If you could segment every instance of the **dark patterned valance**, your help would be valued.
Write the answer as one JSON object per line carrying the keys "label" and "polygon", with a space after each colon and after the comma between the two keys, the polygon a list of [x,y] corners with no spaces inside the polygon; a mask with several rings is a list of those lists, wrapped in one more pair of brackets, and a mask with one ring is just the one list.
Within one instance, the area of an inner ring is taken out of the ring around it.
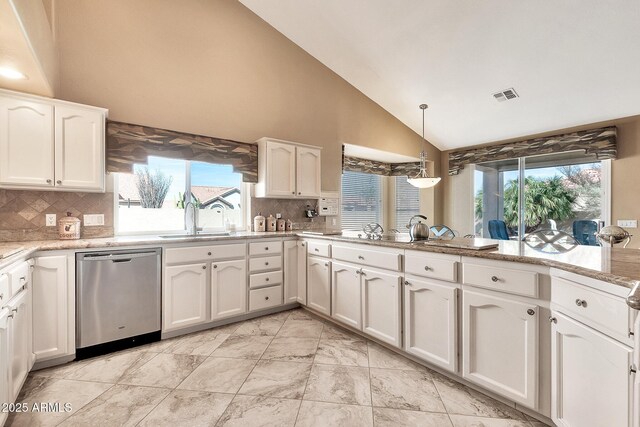
{"label": "dark patterned valance", "polygon": [[420,168],[419,162],[401,163],[387,163],[343,155],[343,171],[359,172],[387,176],[411,176],[415,175],[419,172]]}
{"label": "dark patterned valance", "polygon": [[449,175],[456,175],[463,169],[464,165],[536,155],[583,150],[586,155],[594,155],[600,160],[617,158],[617,130],[615,126],[596,129],[509,143],[466,150],[456,151],[449,153]]}
{"label": "dark patterned valance", "polygon": [[107,138],[106,149],[107,171],[112,172],[133,172],[133,164],[146,164],[148,156],[156,156],[205,162],[211,163],[232,165],[235,172],[242,173],[244,182],[254,183],[258,181],[258,150],[257,145],[222,139],[118,122],[108,121],[107,126]]}

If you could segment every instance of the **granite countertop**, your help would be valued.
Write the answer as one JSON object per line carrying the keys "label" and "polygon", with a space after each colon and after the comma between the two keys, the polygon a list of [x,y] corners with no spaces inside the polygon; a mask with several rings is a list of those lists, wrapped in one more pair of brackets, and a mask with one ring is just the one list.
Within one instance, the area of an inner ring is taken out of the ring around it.
{"label": "granite countertop", "polygon": [[[34,241],[22,242],[0,242],[0,268],[21,257],[26,257],[37,251],[56,250],[91,249],[146,245],[159,245],[194,242],[211,242],[242,239],[255,239],[279,237],[302,237],[385,247],[438,253],[541,265],[560,269],[632,289],[631,300],[637,294],[638,306],[633,308],[640,308],[640,250],[586,246],[577,246],[568,252],[560,253],[546,253],[535,249],[522,242],[512,241],[494,241],[498,246],[492,249],[479,250],[454,248],[443,245],[408,242],[403,235],[394,240],[370,240],[359,238],[357,234],[327,235],[306,234],[299,231],[291,232],[236,232],[226,236],[188,237],[164,238],[157,236],[124,236],[94,239]],[[489,239],[481,239],[485,244]]]}

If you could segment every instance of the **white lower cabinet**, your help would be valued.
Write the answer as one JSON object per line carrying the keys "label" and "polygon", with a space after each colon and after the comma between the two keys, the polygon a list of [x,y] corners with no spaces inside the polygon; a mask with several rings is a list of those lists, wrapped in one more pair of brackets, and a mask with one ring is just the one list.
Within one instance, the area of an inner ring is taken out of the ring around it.
{"label": "white lower cabinet", "polygon": [[401,307],[402,277],[399,273],[390,273],[368,269],[361,269],[361,275],[362,281],[361,285],[362,301],[362,330],[375,338],[397,347],[402,347]]}
{"label": "white lower cabinet", "polygon": [[75,347],[73,313],[75,312],[74,301],[75,290],[70,287],[68,273],[68,257],[64,255],[54,255],[34,258],[32,277],[33,325],[33,351],[38,362],[75,353]]}
{"label": "white lower cabinet", "polygon": [[240,259],[240,260],[217,262],[212,263],[211,274],[211,320],[216,320],[227,317],[242,314],[247,311],[247,280],[246,259]]}
{"label": "white lower cabinet", "polygon": [[328,259],[309,256],[307,260],[307,306],[326,315],[331,315],[331,263]]}
{"label": "white lower cabinet", "polygon": [[361,294],[361,282],[360,277],[363,271],[358,266],[351,264],[339,262],[332,262],[331,289],[332,289],[331,300],[331,316],[335,319],[352,327],[358,329],[362,329]]}
{"label": "white lower cabinet", "polygon": [[536,408],[538,389],[538,305],[483,293],[463,290],[462,317],[463,377],[471,381],[527,407]]}
{"label": "white lower cabinet", "polygon": [[284,241],[283,258],[284,269],[283,273],[284,277],[284,303],[293,303],[298,302],[300,298],[299,295],[301,288],[299,282],[301,278],[300,269],[303,268],[305,279],[306,277],[306,266],[303,259],[301,257],[300,245],[305,243],[294,240]]}
{"label": "white lower cabinet", "polygon": [[586,326],[570,318],[558,313],[553,313],[554,320],[552,339],[552,419],[557,426],[578,427],[590,427],[609,426],[632,427],[632,419],[634,374],[631,370],[633,362],[633,350],[629,347]]}
{"label": "white lower cabinet", "polygon": [[169,266],[165,268],[163,300],[163,331],[172,330],[202,323],[207,321],[207,280],[208,272],[206,263],[199,263],[187,265]]}
{"label": "white lower cabinet", "polygon": [[8,337],[8,346],[9,354],[8,361],[9,375],[8,380],[9,390],[9,402],[14,402],[17,397],[31,367],[33,362],[31,338],[31,320],[30,303],[31,293],[29,288],[27,288],[17,294],[7,306],[10,312],[9,316]]}
{"label": "white lower cabinet", "polygon": [[452,372],[458,372],[458,348],[457,295],[459,291],[457,287],[435,280],[407,276],[404,288],[404,348],[407,352]]}
{"label": "white lower cabinet", "polygon": [[[0,404],[10,402],[9,395],[9,348],[8,331],[10,318],[8,317],[11,312],[7,309],[3,309],[0,305]],[[4,425],[8,415],[8,412],[0,411],[0,426]]]}

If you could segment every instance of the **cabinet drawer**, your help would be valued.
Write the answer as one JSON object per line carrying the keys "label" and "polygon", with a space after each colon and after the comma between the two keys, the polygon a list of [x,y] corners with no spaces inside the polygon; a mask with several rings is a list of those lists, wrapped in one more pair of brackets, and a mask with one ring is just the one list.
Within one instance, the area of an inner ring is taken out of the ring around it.
{"label": "cabinet drawer", "polygon": [[538,273],[530,271],[513,269],[468,263],[463,263],[463,284],[496,290],[503,292],[536,298],[538,295]]}
{"label": "cabinet drawer", "polygon": [[256,255],[261,255],[278,254],[282,253],[282,241],[270,241],[266,242],[255,242],[249,244],[249,254],[253,256]]}
{"label": "cabinet drawer", "polygon": [[407,252],[405,259],[405,272],[409,274],[437,279],[446,281],[457,282],[457,266],[459,258],[443,255],[427,253],[411,253]]}
{"label": "cabinet drawer", "polygon": [[250,288],[255,288],[274,285],[278,284],[282,284],[282,279],[283,277],[282,270],[277,271],[263,273],[253,274],[250,275]]}
{"label": "cabinet drawer", "polygon": [[400,271],[402,266],[402,254],[395,252],[391,252],[376,250],[363,249],[358,247],[338,246],[334,245],[332,248],[333,258],[363,265],[367,265],[389,270]]}
{"label": "cabinet drawer", "polygon": [[27,262],[23,262],[8,271],[9,285],[9,290],[10,298],[18,293],[18,292],[24,285],[28,283],[29,279],[29,265]]}
{"label": "cabinet drawer", "polygon": [[246,244],[243,243],[239,244],[220,245],[210,246],[202,246],[178,248],[170,248],[165,250],[165,263],[170,264],[183,263],[207,260],[218,260],[238,258],[242,258],[246,256]]}
{"label": "cabinet drawer", "polygon": [[308,254],[311,255],[323,257],[331,257],[331,246],[329,243],[321,242],[308,242]]}
{"label": "cabinet drawer", "polygon": [[270,257],[251,258],[249,262],[249,272],[256,272],[272,270],[278,270],[282,268],[282,256],[272,256]]}
{"label": "cabinet drawer", "polygon": [[612,295],[560,278],[554,277],[552,281],[551,298],[554,308],[604,333],[624,342],[629,341],[630,321],[630,309],[623,298]]}
{"label": "cabinet drawer", "polygon": [[280,305],[282,304],[282,286],[274,286],[272,287],[264,288],[260,289],[250,290],[250,296],[249,301],[250,311],[258,310]]}

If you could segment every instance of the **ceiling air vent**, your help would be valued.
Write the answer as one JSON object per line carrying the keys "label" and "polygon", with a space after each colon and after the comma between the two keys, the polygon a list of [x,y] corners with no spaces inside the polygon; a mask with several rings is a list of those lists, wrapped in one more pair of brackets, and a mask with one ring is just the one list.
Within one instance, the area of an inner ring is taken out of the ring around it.
{"label": "ceiling air vent", "polygon": [[499,102],[501,102],[517,98],[519,96],[515,90],[516,89],[510,88],[503,91],[499,92],[493,94],[494,98]]}

